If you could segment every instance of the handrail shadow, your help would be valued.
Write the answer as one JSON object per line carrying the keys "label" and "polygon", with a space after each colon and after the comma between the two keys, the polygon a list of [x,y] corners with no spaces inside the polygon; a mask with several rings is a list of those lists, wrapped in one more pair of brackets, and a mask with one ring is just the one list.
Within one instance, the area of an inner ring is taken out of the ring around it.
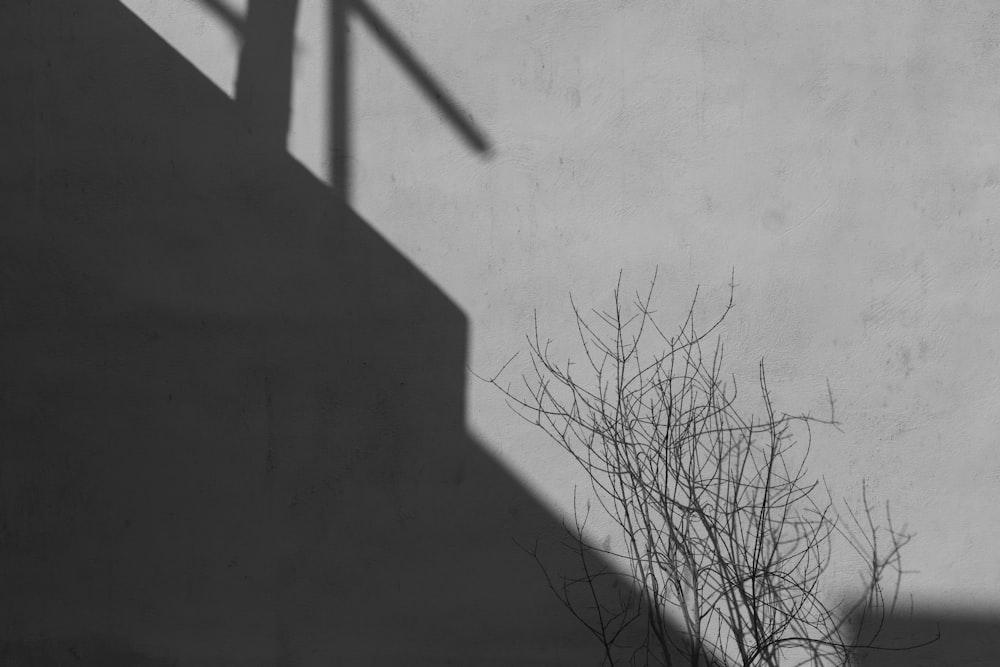
{"label": "handrail shadow", "polygon": [[0,77],[11,101],[0,108],[2,238],[0,459],[0,658],[7,665],[443,665],[577,665],[597,662],[600,649],[553,599],[535,565],[514,542],[561,537],[561,526],[464,430],[466,319],[458,308],[333,192],[270,140],[259,141],[260,118],[220,92],[134,16],[116,2],[52,3],[17,0],[0,8]]}

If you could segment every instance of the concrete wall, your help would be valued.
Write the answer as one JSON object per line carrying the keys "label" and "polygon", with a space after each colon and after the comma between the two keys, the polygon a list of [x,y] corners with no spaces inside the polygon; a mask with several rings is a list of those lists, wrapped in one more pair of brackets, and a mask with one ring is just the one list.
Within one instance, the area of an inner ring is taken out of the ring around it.
{"label": "concrete wall", "polygon": [[[732,267],[738,284],[728,355],[752,384],[752,365],[765,356],[776,395],[787,410],[822,410],[828,377],[845,431],[820,434],[813,470],[850,495],[863,475],[918,536],[906,559],[916,600],[993,610],[1000,606],[1000,575],[994,526],[998,525],[1000,355],[1000,14],[993,2],[388,2],[383,10],[490,134],[496,147],[492,160],[475,160],[372,44],[358,56],[358,208],[464,308],[472,325],[470,364],[479,371],[499,367],[529,327],[534,308],[553,337],[567,335],[569,291],[581,303],[606,303],[619,268],[632,286],[640,286],[659,264],[667,311],[680,307],[700,282],[718,303]],[[469,419],[485,441],[540,488],[551,491],[545,473],[561,463],[505,413],[496,396],[472,382]]]}
{"label": "concrete wall", "polygon": [[[491,138],[494,149],[487,159],[470,152],[362,25],[357,28],[354,84],[356,204],[377,229],[447,292],[470,318],[470,365],[481,373],[503,364],[538,311],[556,339],[568,330],[568,292],[581,303],[606,303],[619,269],[639,288],[659,265],[666,306],[677,312],[700,283],[719,304],[732,268],[738,284],[729,350],[737,369],[750,369],[765,356],[774,389],[789,411],[823,409],[828,377],[845,433],[823,433],[814,469],[853,493],[862,474],[919,536],[908,558],[921,597],[992,609],[1000,605],[1000,571],[993,553],[1000,450],[996,427],[1000,366],[1000,157],[1000,15],[992,2],[387,2],[378,9]],[[509,416],[495,395],[471,380],[468,420],[492,449],[526,475],[561,465]],[[308,137],[307,115],[319,99],[301,94],[295,108],[305,115],[298,131]],[[547,493],[545,474],[532,480]]]}
{"label": "concrete wall", "polygon": [[[642,287],[658,265],[664,314],[680,314],[700,283],[706,312],[723,305],[731,270],[736,273],[736,306],[724,331],[732,371],[750,384],[762,356],[779,406],[791,412],[825,410],[828,379],[843,429],[817,432],[811,470],[843,495],[856,498],[862,480],[917,537],[905,554],[906,585],[924,628],[928,615],[955,613],[986,628],[1000,610],[998,540],[1000,349],[1000,83],[1000,14],[992,1],[804,2],[652,1],[403,0],[372,5],[411,57],[409,69],[362,15],[350,12],[349,138],[350,202],[367,224],[451,302],[469,334],[464,363],[488,375],[521,348],[535,310],[546,333],[559,340],[573,335],[568,293],[580,304],[606,305],[620,269],[629,287]],[[497,393],[466,374],[462,397],[465,425],[482,447],[557,515],[569,516],[576,474],[562,455],[510,413]],[[331,164],[328,12],[320,0],[300,0],[288,150],[316,178],[327,179]],[[123,2],[224,93],[234,93],[240,41],[208,3]],[[455,108],[484,141],[480,151],[447,111]],[[427,72],[444,98],[428,95],[416,72]],[[406,336],[392,336],[385,344],[406,346]],[[245,7],[224,3],[239,18]]]}

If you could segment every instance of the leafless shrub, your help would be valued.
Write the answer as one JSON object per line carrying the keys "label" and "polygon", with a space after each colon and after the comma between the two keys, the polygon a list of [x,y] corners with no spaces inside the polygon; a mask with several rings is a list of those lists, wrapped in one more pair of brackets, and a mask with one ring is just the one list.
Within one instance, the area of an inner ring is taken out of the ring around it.
{"label": "leafless shrub", "polygon": [[[723,313],[701,330],[696,325],[697,292],[680,326],[668,332],[653,316],[654,277],[647,292],[625,303],[619,277],[611,310],[584,313],[573,303],[582,363],[558,362],[537,329],[527,337],[531,366],[517,389],[499,381],[506,367],[487,381],[501,390],[514,410],[542,430],[585,470],[599,504],[619,533],[621,548],[597,549],[583,538],[591,506],[579,507],[567,546],[579,557],[579,575],[550,572],[534,548],[528,550],[542,566],[551,588],[571,613],[602,643],[605,664],[774,666],[780,664],[851,665],[859,648],[878,648],[880,625],[895,605],[901,571],[899,554],[911,537],[893,527],[887,507],[883,526],[865,492],[859,508],[833,501],[830,491],[808,478],[805,466],[814,425],[835,425],[832,396],[830,418],[779,413],[773,405],[762,362],[758,378],[762,416],[748,416],[737,405],[736,380],[726,381],[717,330],[732,308],[733,285]],[[851,605],[830,604],[821,584],[830,562],[834,539],[843,538],[857,554],[864,592]],[[623,563],[629,587],[604,586],[605,578],[624,576],[606,563]],[[679,632],[667,620],[679,617]]]}

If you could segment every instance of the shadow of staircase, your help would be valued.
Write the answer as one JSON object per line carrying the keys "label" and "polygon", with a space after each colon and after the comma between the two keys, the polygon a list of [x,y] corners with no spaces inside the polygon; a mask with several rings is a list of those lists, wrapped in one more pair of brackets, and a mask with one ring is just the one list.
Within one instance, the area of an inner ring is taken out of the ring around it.
{"label": "shadow of staircase", "polygon": [[[467,321],[457,307],[341,200],[272,142],[255,142],[238,107],[129,12],[110,0],[74,3],[11,0],[0,9],[3,153],[0,157],[0,325],[2,365],[0,388],[0,658],[5,665],[599,665],[601,648],[556,602],[535,565],[512,541],[559,537],[561,525],[471,439],[463,425]],[[550,560],[555,571],[572,567],[555,552]]]}

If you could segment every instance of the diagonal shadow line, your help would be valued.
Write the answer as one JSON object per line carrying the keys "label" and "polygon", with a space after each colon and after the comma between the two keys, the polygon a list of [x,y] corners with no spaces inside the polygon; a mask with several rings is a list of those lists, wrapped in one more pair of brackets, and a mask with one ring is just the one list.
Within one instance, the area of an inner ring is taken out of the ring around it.
{"label": "diagonal shadow line", "polygon": [[467,113],[462,111],[447,93],[420,64],[398,36],[376,12],[363,0],[348,0],[349,7],[357,12],[383,45],[416,83],[422,92],[447,118],[469,147],[477,152],[489,154],[493,148],[484,133],[468,120]]}
{"label": "diagonal shadow line", "polygon": [[233,32],[237,34],[238,37],[242,38],[245,28],[245,22],[243,18],[231,8],[219,0],[201,0],[202,5],[209,10],[219,19]]}

